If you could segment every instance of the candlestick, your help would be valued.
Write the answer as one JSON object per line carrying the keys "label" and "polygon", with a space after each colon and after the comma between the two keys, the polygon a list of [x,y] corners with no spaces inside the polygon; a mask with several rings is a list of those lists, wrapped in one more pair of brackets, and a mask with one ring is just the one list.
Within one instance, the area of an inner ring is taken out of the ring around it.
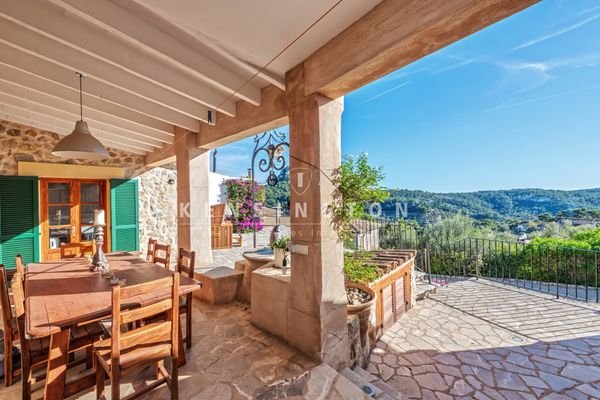
{"label": "candlestick", "polygon": [[109,272],[109,265],[104,253],[103,252],[104,235],[105,215],[104,210],[95,210],[94,222],[95,228],[95,236],[96,250],[92,260],[92,264],[91,268],[94,272],[100,270],[104,272]]}
{"label": "candlestick", "polygon": [[102,226],[106,225],[105,220],[105,211],[102,209],[98,209],[94,211],[94,225],[98,226]]}

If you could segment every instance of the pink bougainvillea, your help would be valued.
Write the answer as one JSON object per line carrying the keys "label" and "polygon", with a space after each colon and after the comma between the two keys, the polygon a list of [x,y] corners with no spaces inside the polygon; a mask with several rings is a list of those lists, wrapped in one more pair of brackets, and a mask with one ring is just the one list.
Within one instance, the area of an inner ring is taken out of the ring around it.
{"label": "pink bougainvillea", "polygon": [[255,191],[254,204],[252,200],[252,181],[244,179],[229,179],[224,182],[228,199],[228,204],[233,213],[232,219],[236,232],[251,232],[254,225],[258,231],[262,230],[263,226],[260,220],[260,216],[265,198],[265,191],[264,186],[254,183]]}

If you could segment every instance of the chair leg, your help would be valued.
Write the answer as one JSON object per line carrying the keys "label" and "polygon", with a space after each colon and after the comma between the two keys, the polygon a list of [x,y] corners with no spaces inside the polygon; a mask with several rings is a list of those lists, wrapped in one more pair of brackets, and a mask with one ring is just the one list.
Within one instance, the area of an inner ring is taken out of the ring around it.
{"label": "chair leg", "polygon": [[192,347],[192,311],[191,296],[189,296],[187,300],[186,323],[186,346],[188,349]]}
{"label": "chair leg", "polygon": [[171,393],[171,400],[178,400],[178,362],[177,358],[172,358],[171,361],[171,369],[170,373],[171,385],[170,389]]}
{"label": "chair leg", "polygon": [[120,399],[120,370],[117,366],[117,368],[113,368],[111,372],[111,400],[116,400]]}
{"label": "chair leg", "polygon": [[31,400],[31,384],[32,386],[31,366],[28,357],[22,355],[21,379],[22,383],[22,400]]}
{"label": "chair leg", "polygon": [[13,372],[12,353],[12,341],[9,336],[5,336],[4,341],[4,356],[5,354],[4,363],[4,370],[5,384],[7,387],[12,385]]}
{"label": "chair leg", "polygon": [[164,367],[164,360],[159,360],[156,364],[156,379],[159,380],[163,378],[164,378],[162,373],[161,371],[161,367]]}
{"label": "chair leg", "polygon": [[105,388],[105,373],[104,369],[96,359],[95,363],[96,365],[96,398],[99,399],[103,396],[104,396]]}
{"label": "chair leg", "polygon": [[86,348],[86,358],[85,362],[86,366],[86,369],[91,369],[93,366],[93,360],[94,358],[93,349],[91,345],[87,347]]}

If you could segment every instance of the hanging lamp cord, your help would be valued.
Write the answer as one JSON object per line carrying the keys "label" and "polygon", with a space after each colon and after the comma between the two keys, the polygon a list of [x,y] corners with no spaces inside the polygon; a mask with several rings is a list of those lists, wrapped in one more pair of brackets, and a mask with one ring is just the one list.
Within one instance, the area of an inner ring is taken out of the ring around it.
{"label": "hanging lamp cord", "polygon": [[82,74],[80,73],[78,73],[79,77],[80,95],[80,120],[83,121],[82,101]]}

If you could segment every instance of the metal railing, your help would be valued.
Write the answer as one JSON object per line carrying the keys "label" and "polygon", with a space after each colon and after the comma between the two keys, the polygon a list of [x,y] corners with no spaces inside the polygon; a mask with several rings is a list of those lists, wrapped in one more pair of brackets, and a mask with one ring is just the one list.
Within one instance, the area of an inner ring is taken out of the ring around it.
{"label": "metal railing", "polygon": [[564,297],[596,302],[600,300],[600,291],[598,270],[600,259],[600,251],[497,240],[468,238],[451,244],[442,246],[428,254],[429,271],[434,281],[446,279],[451,280],[458,277],[468,277],[485,278],[525,288],[554,294],[557,298]]}
{"label": "metal railing", "polygon": [[553,294],[558,298],[563,297],[596,302],[600,302],[600,251],[556,246],[551,246],[491,239],[467,238],[451,243],[430,245],[425,241],[421,232],[402,220],[370,219],[354,223],[356,234],[351,247],[360,250],[374,250],[390,248],[403,249],[414,249],[418,250],[415,268],[426,273],[428,281],[443,284],[467,277],[483,278],[525,288]]}

